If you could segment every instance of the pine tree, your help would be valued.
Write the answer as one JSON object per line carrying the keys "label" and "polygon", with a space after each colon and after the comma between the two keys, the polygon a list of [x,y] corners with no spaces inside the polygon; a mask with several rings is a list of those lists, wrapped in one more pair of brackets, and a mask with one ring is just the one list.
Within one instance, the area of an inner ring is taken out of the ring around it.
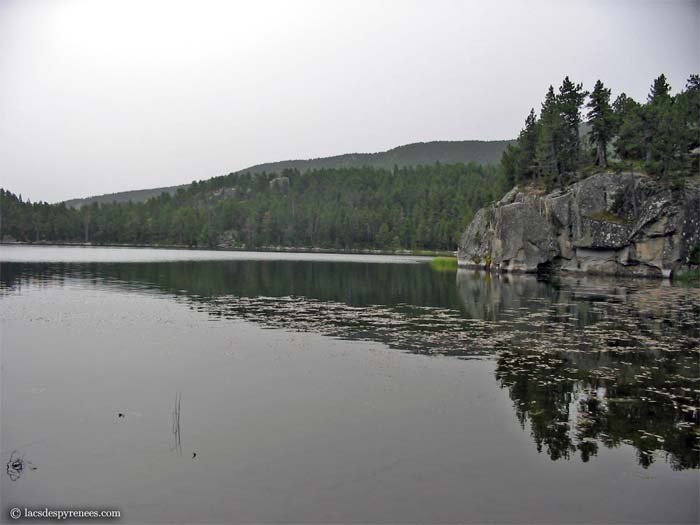
{"label": "pine tree", "polygon": [[520,178],[519,167],[520,147],[517,142],[514,144],[509,144],[503,153],[501,159],[501,165],[504,175],[509,186],[515,186],[518,182]]}
{"label": "pine tree", "polygon": [[648,103],[652,104],[656,104],[670,101],[671,97],[670,94],[671,88],[666,79],[665,75],[662,74],[654,80],[648,97]]}
{"label": "pine tree", "polygon": [[[642,113],[644,125],[645,158],[648,163],[660,163],[662,171],[666,170],[668,161],[673,154],[672,145],[669,140],[673,125],[670,119],[672,100],[670,93],[671,89],[664,74],[654,80],[648,98],[647,103]],[[649,164],[651,168],[655,169],[653,164]]]}
{"label": "pine tree", "polygon": [[616,153],[620,159],[625,160],[642,158],[644,154],[644,125],[642,115],[642,109],[639,103],[622,92],[616,99],[613,104],[613,109],[615,120],[615,126],[617,130],[617,137],[614,144]]}
{"label": "pine tree", "polygon": [[560,115],[556,96],[554,92],[554,88],[550,85],[541,107],[536,150],[536,158],[539,174],[547,181],[558,175],[560,171],[559,158],[558,154],[560,150],[561,138],[561,134],[563,125]]}
{"label": "pine tree", "polygon": [[696,74],[691,74],[686,84],[686,88],[685,92],[689,98],[688,109],[688,115],[689,125],[695,128],[695,133],[700,132],[700,75]]}
{"label": "pine tree", "polygon": [[675,97],[673,107],[678,127],[677,132],[679,144],[679,167],[690,173],[698,173],[700,157],[698,150],[700,146],[700,75],[694,74],[689,77],[684,90]]}
{"label": "pine tree", "polygon": [[536,171],[535,161],[538,136],[538,121],[533,107],[525,121],[525,127],[521,132],[518,138],[518,144],[520,148],[518,163],[518,168],[521,180],[527,180],[532,179]]}
{"label": "pine tree", "polygon": [[559,152],[560,164],[560,175],[566,171],[572,171],[576,169],[580,153],[580,147],[579,126],[581,122],[581,118],[580,109],[588,93],[583,88],[582,84],[574,84],[567,75],[563,81],[559,89],[559,93],[557,97],[557,103],[563,124],[561,146],[561,151]]}
{"label": "pine tree", "polygon": [[525,121],[525,126],[521,131],[515,144],[508,145],[502,156],[501,163],[507,180],[510,186],[526,182],[534,178],[537,172],[536,165],[536,151],[539,132],[537,118],[533,107]]}
{"label": "pine tree", "polygon": [[615,130],[615,121],[613,111],[610,105],[610,99],[611,93],[610,89],[605,88],[602,82],[598,79],[590,96],[590,100],[587,106],[589,110],[587,117],[591,126],[590,139],[596,146],[596,164],[601,167],[607,167],[607,146],[614,134]]}

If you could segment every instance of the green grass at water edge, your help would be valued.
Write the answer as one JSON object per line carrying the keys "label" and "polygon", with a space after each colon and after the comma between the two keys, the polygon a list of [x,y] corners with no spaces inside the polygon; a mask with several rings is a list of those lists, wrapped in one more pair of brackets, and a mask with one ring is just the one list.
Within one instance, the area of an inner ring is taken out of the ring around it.
{"label": "green grass at water edge", "polygon": [[458,259],[455,257],[449,257],[444,256],[440,257],[435,257],[430,263],[432,268],[438,271],[456,271],[458,268]]}

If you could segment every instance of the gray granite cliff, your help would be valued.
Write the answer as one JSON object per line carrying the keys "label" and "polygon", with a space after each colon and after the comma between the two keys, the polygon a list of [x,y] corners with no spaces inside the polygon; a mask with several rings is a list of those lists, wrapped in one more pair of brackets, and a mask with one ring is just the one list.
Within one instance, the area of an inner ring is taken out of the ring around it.
{"label": "gray granite cliff", "polygon": [[668,277],[674,272],[698,269],[697,259],[700,248],[700,186],[696,179],[687,179],[684,189],[676,189],[645,175],[626,173],[603,173],[589,177],[562,190],[545,195],[530,189],[514,188],[498,202],[478,211],[459,243],[458,256],[460,266],[484,268],[496,271],[536,272],[542,270],[653,277]]}

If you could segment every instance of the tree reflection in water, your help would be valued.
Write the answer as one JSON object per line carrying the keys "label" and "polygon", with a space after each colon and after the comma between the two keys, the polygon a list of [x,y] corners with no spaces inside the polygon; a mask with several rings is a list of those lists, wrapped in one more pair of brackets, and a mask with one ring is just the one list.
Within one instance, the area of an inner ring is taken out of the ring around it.
{"label": "tree reflection in water", "polygon": [[700,385],[698,379],[698,289],[662,286],[657,283],[635,283],[638,288],[603,288],[605,281],[562,279],[557,283],[561,297],[537,311],[519,317],[517,324],[528,328],[514,328],[498,353],[496,375],[500,385],[508,390],[518,419],[523,427],[528,423],[538,451],[545,450],[552,459],[570,458],[577,452],[584,463],[597,454],[599,446],[614,447],[624,443],[635,447],[640,465],[647,468],[659,455],[664,456],[674,469],[698,468],[700,464],[698,444]]}

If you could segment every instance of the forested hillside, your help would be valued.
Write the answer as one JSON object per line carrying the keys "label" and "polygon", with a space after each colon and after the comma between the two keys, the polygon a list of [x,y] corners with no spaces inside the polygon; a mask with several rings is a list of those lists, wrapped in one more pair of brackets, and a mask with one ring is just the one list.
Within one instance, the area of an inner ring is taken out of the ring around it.
{"label": "forested hillside", "polygon": [[437,164],[390,169],[370,168],[319,169],[306,172],[288,169],[281,174],[257,173],[232,174],[194,183],[172,195],[165,193],[144,203],[92,204],[75,210],[63,204],[28,203],[8,191],[0,191],[1,235],[23,241],[65,241],[97,243],[174,244],[190,246],[255,248],[274,246],[311,247],[334,249],[415,249],[452,250],[473,213],[486,203],[498,197],[507,189],[496,166]]}
{"label": "forested hillside", "polygon": [[[352,168],[370,167],[391,169],[395,166],[402,167],[422,165],[430,165],[436,162],[447,163],[455,163],[498,164],[506,147],[515,141],[509,140],[499,141],[437,141],[416,143],[400,146],[383,152],[373,153],[353,153],[335,156],[301,160],[289,160],[260,164],[234,173],[280,173],[286,169],[295,169],[301,172],[317,169]],[[95,202],[103,203],[114,202],[140,202],[159,195],[164,192],[174,194],[180,187],[184,188],[188,185],[177,186],[121,192],[65,201],[68,207],[78,207]]]}

